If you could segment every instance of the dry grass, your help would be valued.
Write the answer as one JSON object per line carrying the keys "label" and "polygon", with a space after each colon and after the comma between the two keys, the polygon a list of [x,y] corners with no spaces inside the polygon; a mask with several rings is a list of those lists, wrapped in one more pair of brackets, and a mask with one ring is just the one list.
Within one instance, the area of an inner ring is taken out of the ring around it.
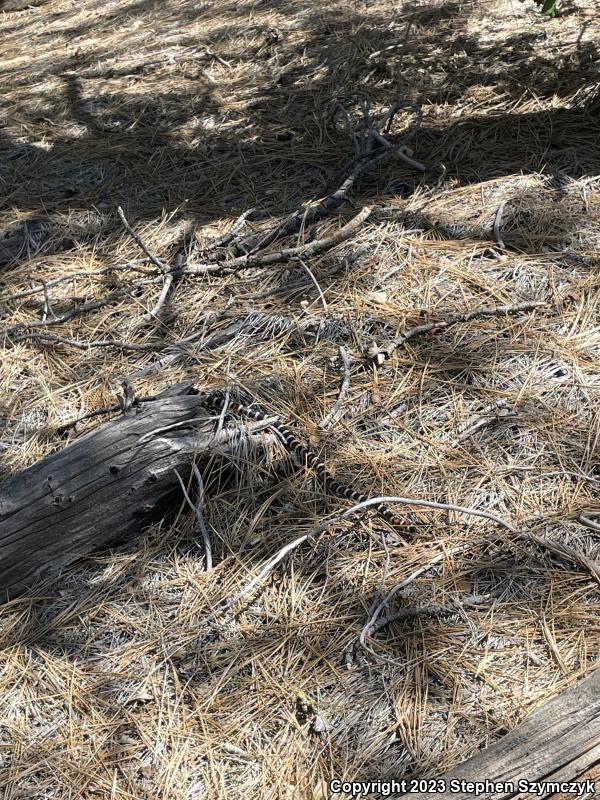
{"label": "dry grass", "polygon": [[[141,395],[189,378],[201,389],[239,381],[252,387],[269,410],[308,433],[338,477],[371,494],[404,494],[484,509],[599,559],[598,533],[578,523],[578,514],[599,515],[600,355],[598,260],[600,209],[596,48],[600,27],[593,0],[575,0],[559,19],[543,20],[533,2],[298,2],[227,2],[109,2],[57,0],[1,16],[2,181],[0,290],[5,297],[73,272],[88,272],[142,255],[117,218],[118,204],[155,254],[169,262],[183,236],[204,244],[250,206],[258,208],[250,228],[266,229],[305,202],[324,195],[327,183],[354,154],[342,117],[332,126],[329,111],[338,100],[357,124],[359,93],[379,112],[399,100],[394,132],[409,128],[419,103],[425,115],[413,148],[428,169],[422,177],[397,158],[363,176],[349,201],[316,226],[319,234],[335,231],[367,203],[377,209],[352,240],[309,262],[324,297],[297,262],[224,276],[176,280],[158,322],[130,324],[154,306],[161,286],[151,284],[52,328],[54,334],[88,340],[112,338],[159,347],[197,331],[199,318],[232,302],[233,317],[253,312],[272,316],[260,334],[245,330],[221,348],[198,351],[136,383]],[[321,798],[326,780],[435,775],[502,735],[536,706],[593,669],[599,658],[600,591],[593,573],[479,519],[432,511],[422,533],[405,546],[389,542],[376,516],[340,524],[294,551],[240,612],[205,621],[220,600],[239,591],[276,550],[345,504],[322,494],[305,473],[276,472],[282,452],[260,466],[240,456],[238,469],[210,482],[206,511],[216,566],[207,574],[188,507],[118,552],[102,555],[3,609],[0,625],[0,785],[6,798]],[[76,415],[114,402],[117,378],[151,364],[158,353],[50,345],[6,337],[0,369],[0,470],[5,477],[64,445],[55,428]],[[423,320],[481,306],[534,300],[548,304],[541,312],[468,323],[410,342],[377,372],[361,369],[360,352]],[[366,622],[374,599],[447,547],[484,539],[425,574],[393,601],[391,608],[456,603],[456,614],[407,618],[375,631],[349,668],[344,656]],[[48,288],[53,313],[105,297],[114,285],[90,273]],[[6,326],[43,319],[44,294],[0,301],[0,324]],[[344,414],[326,431],[317,427],[339,394],[341,345],[354,356]],[[294,714],[299,690],[311,696],[331,729],[326,737],[313,736]],[[502,201],[505,255],[494,248],[491,225]],[[285,241],[289,247],[316,234],[312,227]],[[353,266],[322,277],[353,252]],[[490,406],[484,427],[463,434]],[[211,335],[230,326],[232,316],[213,323]],[[299,294],[284,291],[295,279],[307,281]],[[311,322],[319,336],[298,335]]]}

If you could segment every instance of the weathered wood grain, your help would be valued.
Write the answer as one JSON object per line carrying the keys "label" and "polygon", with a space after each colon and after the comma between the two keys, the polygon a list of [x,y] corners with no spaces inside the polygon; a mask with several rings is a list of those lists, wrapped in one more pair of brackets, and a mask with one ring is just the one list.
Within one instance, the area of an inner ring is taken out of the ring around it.
{"label": "weathered wood grain", "polygon": [[105,423],[0,485],[0,602],[14,596],[37,580],[57,573],[61,567],[94,550],[125,540],[165,511],[166,507],[181,500],[181,491],[175,473],[176,469],[187,478],[193,455],[200,461],[216,449],[225,450],[235,431],[225,428],[216,439],[214,418],[201,406],[200,397],[188,386],[164,395]]}
{"label": "weathered wood grain", "polygon": [[[476,796],[480,800],[500,800],[505,798],[558,797],[558,792],[527,793],[519,790],[519,780],[545,783],[577,781],[600,761],[600,668],[589,676],[533,712],[517,727],[497,742],[443,775],[446,790],[441,792],[410,793],[402,796],[415,800],[430,798],[438,800],[462,800]],[[496,784],[509,784],[504,791],[451,791],[452,780],[478,782],[490,781]],[[600,794],[600,782],[596,788]]]}

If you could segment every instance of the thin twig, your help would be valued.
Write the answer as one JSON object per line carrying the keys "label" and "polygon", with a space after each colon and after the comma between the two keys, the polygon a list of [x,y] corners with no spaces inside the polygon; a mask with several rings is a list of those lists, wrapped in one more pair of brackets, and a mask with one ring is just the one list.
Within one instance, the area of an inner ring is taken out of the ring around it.
{"label": "thin twig", "polygon": [[384,134],[389,133],[392,124],[395,116],[398,112],[400,110],[400,106],[398,102],[394,102],[389,108],[383,115],[379,121],[379,128],[383,130]]}
{"label": "thin twig", "polygon": [[[77,278],[93,278],[108,275],[113,272],[120,271],[133,271],[145,275],[151,275],[155,273],[135,265],[148,262],[149,258],[140,258],[128,262],[111,265],[100,269],[92,270],[79,270],[56,278],[45,282],[46,291],[51,288],[61,283],[75,280]],[[44,286],[40,287],[34,287],[30,289],[17,292],[10,295],[3,296],[3,302],[7,302],[20,299],[44,292]]]}
{"label": "thin twig", "polygon": [[163,288],[157,302],[154,307],[149,313],[149,317],[153,318],[157,318],[160,311],[165,302],[170,288],[172,284],[174,279],[173,274],[169,273],[165,277]]}
{"label": "thin twig", "polygon": [[231,68],[231,63],[227,61],[207,47],[206,50],[206,55],[214,59],[227,68]]}
{"label": "thin twig", "polygon": [[223,428],[225,418],[228,408],[230,400],[230,394],[228,389],[225,393],[225,398],[219,415],[217,428],[214,435],[215,439],[219,437]]}
{"label": "thin twig", "polygon": [[[154,438],[166,433],[176,430],[191,428],[194,423],[205,423],[211,419],[210,414],[206,413],[201,416],[193,417],[167,425],[155,428],[149,431],[136,440],[134,447],[138,447]],[[207,449],[214,445],[212,441],[205,447]]]}
{"label": "thin twig", "polygon": [[255,208],[250,208],[241,214],[230,227],[226,233],[212,241],[204,249],[206,252],[224,247],[230,244],[235,238],[244,225],[246,221],[256,210]]}
{"label": "thin twig", "polygon": [[496,212],[494,219],[493,228],[493,233],[494,239],[497,245],[502,249],[506,249],[501,234],[501,224],[503,212],[507,201],[502,201],[499,205]]}
{"label": "thin twig", "polygon": [[316,288],[322,304],[325,311],[327,312],[328,308],[326,300],[319,284],[316,278],[310,268],[306,262],[303,258],[297,258],[296,260],[298,261],[308,274],[311,280]]}
{"label": "thin twig", "polygon": [[44,309],[42,319],[43,322],[45,322],[49,314],[54,320],[56,317],[51,306],[50,298],[49,298],[47,282],[43,279],[41,280],[44,294]]}
{"label": "thin twig", "polygon": [[122,223],[127,231],[150,260],[153,263],[162,271],[168,271],[168,266],[151,252],[137,233],[133,229],[127,220],[121,206],[117,206],[117,212]]}
{"label": "thin twig", "polygon": [[155,305],[148,313],[136,318],[132,322],[132,327],[136,327],[158,318],[160,311],[166,300],[169,291],[174,279],[173,273],[170,273],[166,275],[165,274],[163,287]]}
{"label": "thin twig", "polygon": [[367,354],[377,365],[381,365],[385,360],[389,359],[395,350],[404,345],[412,338],[434,331],[439,332],[459,323],[464,323],[476,319],[482,319],[532,311],[546,306],[546,302],[538,301],[492,307],[486,307],[452,315],[446,319],[422,324],[414,327],[389,342],[382,348],[374,344],[368,349]]}
{"label": "thin twig", "polygon": [[196,516],[196,524],[202,533],[205,552],[205,563],[206,571],[212,570],[212,550],[209,533],[204,519],[202,510],[204,497],[204,486],[201,474],[198,469],[198,467],[194,464],[193,468],[196,479],[198,483],[198,501],[195,506],[190,497],[183,481],[177,469],[174,470],[183,492],[187,503]]}
{"label": "thin twig", "polygon": [[578,518],[580,522],[593,530],[600,532],[600,523],[597,522],[588,517],[581,514]]}
{"label": "thin twig", "polygon": [[411,573],[407,578],[393,586],[376,608],[362,629],[359,638],[359,642],[362,647],[366,647],[366,638],[374,627],[380,614],[389,604],[393,598],[399,591],[407,586],[423,574],[428,571],[447,557],[453,556],[468,549],[482,544],[482,540],[477,540],[472,542],[463,543],[454,547],[439,553],[433,557],[426,563]]}
{"label": "thin twig", "polygon": [[331,249],[354,235],[358,229],[368,218],[372,209],[366,206],[356,216],[340,229],[328,237],[315,240],[303,245],[265,254],[248,254],[217,263],[189,264],[183,269],[183,273],[188,275],[209,274],[230,274],[243,269],[268,266],[288,261],[297,257],[307,258]]}
{"label": "thin twig", "polygon": [[353,126],[347,109],[339,102],[335,102],[331,108],[329,114],[333,126],[337,133],[337,126],[335,120],[335,115],[337,111],[340,111],[345,120],[348,130],[352,137],[356,157],[360,157],[360,142]]}
{"label": "thin twig", "polygon": [[351,237],[371,213],[371,207],[365,207],[343,227],[328,237],[312,241],[304,245],[269,254],[239,257],[217,264],[206,264],[181,266],[178,262],[168,273],[167,279],[164,278],[166,267],[158,260],[161,271],[159,275],[131,283],[114,291],[102,299],[74,307],[60,316],[50,320],[36,321],[11,325],[0,330],[0,337],[7,336],[14,342],[25,340],[41,340],[68,343],[78,347],[116,346],[125,349],[139,350],[156,349],[143,346],[129,346],[122,342],[108,343],[75,343],[75,340],[47,335],[35,335],[32,330],[61,324],[79,315],[99,309],[118,299],[122,298],[141,286],[156,283],[161,280],[165,280],[164,293],[159,300],[161,306],[175,275],[197,275],[209,273],[228,274],[247,268],[277,264],[297,257],[306,258],[331,249]]}
{"label": "thin twig", "polygon": [[344,375],[337,400],[333,404],[329,413],[322,420],[319,427],[325,429],[329,427],[331,423],[336,419],[341,409],[350,385],[351,360],[349,354],[343,346],[340,346],[339,351],[344,370]]}
{"label": "thin twig", "polygon": [[[361,647],[377,657],[376,653],[369,648],[366,643],[366,637],[376,629],[392,619],[396,618],[396,614],[391,615],[378,625],[377,621],[380,614],[390,603],[397,593],[434,566],[448,556],[452,556],[467,549],[484,544],[483,540],[464,543],[439,554],[430,559],[426,564],[420,567],[399,583],[395,584],[373,612],[362,629],[358,640]],[[561,542],[551,541],[531,531],[518,531],[505,523],[502,523],[512,531],[518,539],[529,541],[541,546],[562,557],[570,560],[589,570],[596,579],[600,582],[600,565],[578,551]],[[397,613],[402,615],[402,611]]]}

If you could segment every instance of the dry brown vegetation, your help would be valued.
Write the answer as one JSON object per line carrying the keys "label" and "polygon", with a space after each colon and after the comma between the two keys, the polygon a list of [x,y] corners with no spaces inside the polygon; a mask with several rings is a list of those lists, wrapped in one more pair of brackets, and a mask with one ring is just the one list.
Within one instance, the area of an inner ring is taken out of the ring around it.
{"label": "dry brown vegetation", "polygon": [[[240,590],[278,549],[346,505],[314,485],[309,472],[284,467],[285,453],[270,447],[266,461],[245,453],[208,476],[205,516],[213,539],[214,569],[205,572],[202,546],[186,503],[137,541],[98,557],[1,609],[0,782],[4,798],[321,798],[328,778],[396,778],[438,774],[514,727],[530,710],[597,666],[600,640],[599,531],[579,519],[600,520],[599,313],[600,134],[597,51],[600,23],[593,0],[564,1],[560,18],[545,20],[532,0],[357,2],[56,0],[32,5],[1,3],[0,270],[0,471],[6,477],[64,445],[58,425],[114,401],[119,376],[130,375],[142,396],[184,379],[202,389],[241,382],[272,412],[309,436],[337,477],[371,495],[407,495],[489,511],[580,556],[577,560],[513,535],[488,520],[442,511],[422,512],[423,530],[401,545],[375,514],[341,522],[295,549],[238,608],[207,620],[211,608]],[[399,103],[390,135],[413,132],[419,107],[424,117],[409,145],[427,169],[422,174],[394,155],[362,175],[343,204],[268,250],[331,235],[367,205],[374,211],[351,239],[314,258],[223,274],[182,275],[174,281],[158,319],[140,320],[156,303],[162,280],[133,286],[139,272],[98,270],[144,256],[118,220],[117,205],[157,257],[170,265],[179,251],[192,261],[246,209],[256,209],[241,233],[264,230],[337,187],[355,154],[352,132],[360,129],[364,99],[376,115]],[[544,302],[536,312],[472,321],[411,340],[375,371],[363,353],[419,323],[484,306]],[[460,543],[466,549],[442,560],[394,597],[385,613],[427,607],[370,632],[365,648],[353,648],[375,602],[412,572]],[[244,320],[236,334],[209,348],[197,343],[160,370],[148,368],[175,342],[205,327],[209,338]],[[342,346],[353,360],[342,412],[327,429],[318,426],[340,393]],[[296,712],[299,691],[309,695],[329,730],[317,736]],[[21,335],[40,330],[83,343],[109,339],[147,348],[80,346]],[[493,240],[493,223],[501,202],[504,251]]]}

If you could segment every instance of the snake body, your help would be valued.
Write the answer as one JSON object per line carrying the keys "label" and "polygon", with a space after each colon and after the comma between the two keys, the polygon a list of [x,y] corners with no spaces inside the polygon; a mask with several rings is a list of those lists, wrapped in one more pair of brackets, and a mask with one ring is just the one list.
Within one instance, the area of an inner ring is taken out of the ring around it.
{"label": "snake body", "polygon": [[[226,407],[228,413],[233,412],[256,421],[268,421],[271,429],[279,436],[287,450],[302,462],[306,462],[313,470],[325,489],[338,496],[343,497],[356,503],[360,503],[369,499],[366,495],[351,488],[339,482],[333,477],[314,450],[297,438],[295,434],[279,421],[274,422],[270,413],[264,408],[252,401],[247,403],[228,396],[226,392],[216,391],[206,396],[205,403],[207,407],[221,414]],[[394,514],[383,502],[375,506],[378,513],[393,526],[406,526],[406,521]]]}

